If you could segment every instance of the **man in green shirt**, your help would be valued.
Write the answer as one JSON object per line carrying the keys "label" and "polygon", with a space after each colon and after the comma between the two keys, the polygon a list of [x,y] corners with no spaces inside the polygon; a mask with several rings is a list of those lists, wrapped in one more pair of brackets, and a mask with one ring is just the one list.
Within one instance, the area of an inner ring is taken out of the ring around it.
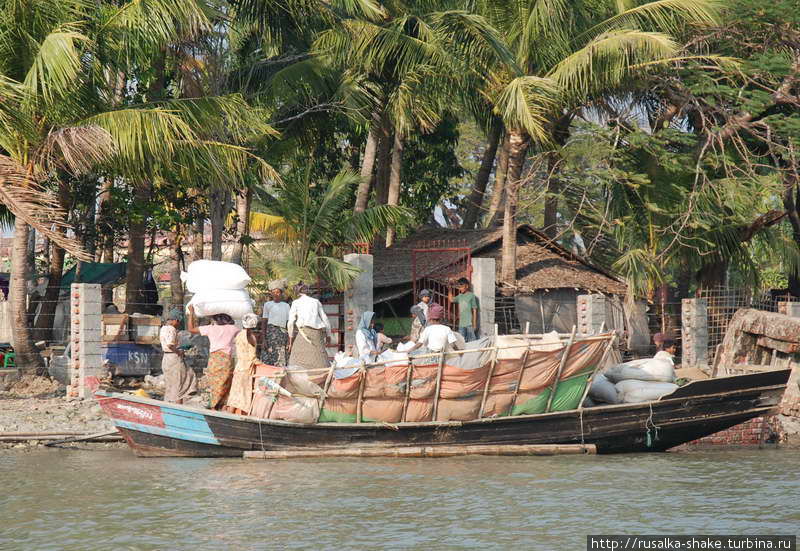
{"label": "man in green shirt", "polygon": [[478,302],[476,296],[470,290],[470,282],[465,278],[460,278],[457,283],[459,294],[449,299],[458,305],[458,331],[464,338],[467,343],[477,339],[476,331],[477,327]]}

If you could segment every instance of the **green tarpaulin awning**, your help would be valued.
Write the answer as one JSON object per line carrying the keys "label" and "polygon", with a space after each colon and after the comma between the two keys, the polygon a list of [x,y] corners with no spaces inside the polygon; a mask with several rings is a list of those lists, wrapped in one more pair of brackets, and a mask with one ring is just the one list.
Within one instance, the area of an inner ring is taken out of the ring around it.
{"label": "green tarpaulin awning", "polygon": [[[85,262],[81,264],[81,283],[94,283],[104,285],[110,285],[118,282],[125,278],[127,263],[87,263]],[[64,290],[68,290],[71,284],[75,281],[76,267],[73,267],[62,276],[61,287]]]}

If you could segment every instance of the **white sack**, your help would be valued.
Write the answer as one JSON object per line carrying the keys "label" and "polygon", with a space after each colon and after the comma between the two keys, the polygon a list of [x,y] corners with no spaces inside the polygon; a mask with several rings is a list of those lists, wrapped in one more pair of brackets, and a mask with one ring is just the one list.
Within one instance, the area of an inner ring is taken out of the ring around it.
{"label": "white sack", "polygon": [[232,318],[240,320],[245,314],[253,313],[253,302],[245,289],[231,290],[226,290],[225,289],[204,291],[195,293],[187,306],[193,306],[197,316],[205,317],[223,313],[230,315]]}
{"label": "white sack", "polygon": [[620,403],[620,399],[618,391],[614,384],[611,382],[601,373],[596,375],[592,380],[588,395],[593,401],[603,403],[612,404],[616,404]]}
{"label": "white sack", "polygon": [[385,351],[378,356],[377,361],[380,362],[388,362],[384,365],[388,367],[393,367],[404,366],[408,364],[409,360],[408,353],[396,351],[390,349]]}
{"label": "white sack", "polygon": [[675,391],[679,387],[671,383],[629,380],[626,380],[620,382],[615,385],[620,395],[621,402],[626,403],[637,403],[657,400],[662,397]]}
{"label": "white sack", "polygon": [[675,372],[672,357],[668,352],[660,351],[652,358],[639,359],[619,364],[606,370],[604,374],[611,382],[616,383],[626,380],[634,380],[660,382],[667,382],[671,383],[675,381]]}
{"label": "white sack", "polygon": [[246,288],[252,279],[240,265],[227,262],[207,260],[196,260],[189,265],[186,272],[181,273],[181,279],[186,285],[189,292],[196,293],[220,289],[233,290]]}

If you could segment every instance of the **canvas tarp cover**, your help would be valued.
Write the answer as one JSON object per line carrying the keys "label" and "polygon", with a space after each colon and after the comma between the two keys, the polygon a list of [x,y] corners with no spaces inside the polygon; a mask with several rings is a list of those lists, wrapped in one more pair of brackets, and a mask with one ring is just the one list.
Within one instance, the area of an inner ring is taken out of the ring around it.
{"label": "canvas tarp cover", "polygon": [[[81,264],[81,275],[80,279],[82,283],[91,283],[104,285],[108,285],[116,283],[122,280],[126,274],[126,263],[97,263],[85,262]],[[71,284],[75,281],[76,271],[76,267],[74,266],[62,276],[61,283],[61,290],[68,290]]]}
{"label": "canvas tarp cover", "polygon": [[[438,405],[435,420],[433,414],[439,362],[434,358],[412,358],[410,364],[335,370],[344,376],[332,377],[318,422],[357,422],[359,392],[362,397],[361,422],[381,422],[466,421],[478,418],[487,378],[492,370],[483,417],[544,413],[555,382],[565,344],[550,342],[526,342],[522,337],[499,337],[499,346],[521,346],[498,350],[492,371],[493,351],[460,355],[448,354],[442,366]],[[571,345],[551,405],[550,411],[576,409],[592,372],[601,360],[608,341],[605,337],[580,341]],[[491,348],[494,344],[491,338],[471,343],[473,349]],[[406,404],[406,386],[410,381],[410,387]]]}

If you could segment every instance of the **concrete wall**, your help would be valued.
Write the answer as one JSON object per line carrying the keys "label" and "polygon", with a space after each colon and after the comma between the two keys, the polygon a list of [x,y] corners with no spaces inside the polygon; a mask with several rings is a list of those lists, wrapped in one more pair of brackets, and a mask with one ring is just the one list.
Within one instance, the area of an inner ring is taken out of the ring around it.
{"label": "concrete wall", "polygon": [[345,352],[352,355],[355,349],[355,334],[360,318],[364,312],[373,310],[373,256],[366,254],[349,254],[344,256],[344,261],[349,263],[359,268],[361,272],[349,289],[345,293],[344,305],[345,327]]}
{"label": "concrete wall", "polygon": [[478,314],[478,320],[479,326],[476,330],[479,337],[493,334],[495,321],[496,261],[492,258],[471,258],[472,272],[472,289],[477,298],[479,307]]}

